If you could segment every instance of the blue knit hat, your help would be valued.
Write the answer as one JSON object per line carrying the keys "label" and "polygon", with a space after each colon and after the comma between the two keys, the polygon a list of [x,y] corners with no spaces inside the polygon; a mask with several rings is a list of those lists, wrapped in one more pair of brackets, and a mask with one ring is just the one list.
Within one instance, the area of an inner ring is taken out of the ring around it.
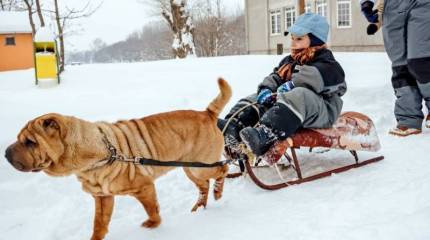
{"label": "blue knit hat", "polygon": [[299,16],[296,21],[288,30],[288,32],[297,36],[303,36],[307,34],[311,33],[323,42],[327,42],[328,35],[329,29],[329,25],[325,17],[317,14],[311,13],[306,13]]}

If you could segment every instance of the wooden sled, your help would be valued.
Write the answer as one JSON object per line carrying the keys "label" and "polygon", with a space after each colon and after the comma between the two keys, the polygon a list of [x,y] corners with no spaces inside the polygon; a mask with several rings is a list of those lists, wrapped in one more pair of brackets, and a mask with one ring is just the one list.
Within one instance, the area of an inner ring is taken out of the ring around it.
{"label": "wooden sled", "polygon": [[[255,184],[264,189],[271,190],[275,190],[293,185],[311,181],[329,176],[333,174],[343,172],[382,160],[384,157],[380,156],[363,161],[359,161],[357,151],[362,151],[375,152],[380,149],[380,145],[374,125],[370,118],[360,113],[354,112],[345,112],[339,118],[332,128],[326,129],[302,129],[288,139],[275,143],[266,154],[256,159],[251,153],[241,154],[239,161],[241,165],[241,172],[228,174],[229,178],[240,176],[246,171]],[[301,168],[297,155],[296,150],[303,147],[309,147],[311,150],[315,148],[323,148],[344,150],[349,151],[352,155],[355,163],[317,173],[304,177]],[[262,165],[275,167],[281,180],[280,183],[272,183],[265,181],[264,177],[258,176],[257,172],[261,170]],[[283,157],[285,157],[297,178],[292,180],[286,180],[280,175],[279,164],[279,160]]]}

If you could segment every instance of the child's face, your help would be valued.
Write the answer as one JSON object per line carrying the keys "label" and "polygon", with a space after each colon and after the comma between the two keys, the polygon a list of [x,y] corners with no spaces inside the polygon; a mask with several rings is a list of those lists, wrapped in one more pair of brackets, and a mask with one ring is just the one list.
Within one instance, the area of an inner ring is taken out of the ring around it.
{"label": "child's face", "polygon": [[297,50],[307,48],[311,47],[310,46],[310,39],[308,35],[300,36],[291,35],[291,49],[293,50]]}

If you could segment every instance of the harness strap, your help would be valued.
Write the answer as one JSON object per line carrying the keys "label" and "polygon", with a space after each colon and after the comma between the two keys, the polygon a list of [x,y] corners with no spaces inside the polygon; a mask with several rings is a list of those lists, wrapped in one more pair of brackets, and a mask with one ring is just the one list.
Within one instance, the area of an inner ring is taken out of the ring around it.
{"label": "harness strap", "polygon": [[226,160],[220,161],[213,163],[207,164],[209,163],[195,162],[189,162],[169,161],[161,161],[152,159],[142,158],[138,158],[139,160],[139,164],[143,165],[156,166],[163,166],[186,167],[203,168],[207,168],[223,166],[232,162],[232,160]]}
{"label": "harness strap", "polygon": [[99,126],[99,130],[103,136],[103,142],[105,143],[110,155],[107,159],[102,160],[98,162],[89,169],[97,168],[102,166],[106,164],[110,164],[116,161],[129,162],[142,165],[151,166],[177,167],[184,167],[205,168],[209,168],[223,166],[232,162],[232,160],[227,160],[219,161],[214,163],[192,162],[167,161],[163,161],[151,159],[140,157],[128,158],[121,154],[119,154],[115,147],[110,143],[106,135]]}

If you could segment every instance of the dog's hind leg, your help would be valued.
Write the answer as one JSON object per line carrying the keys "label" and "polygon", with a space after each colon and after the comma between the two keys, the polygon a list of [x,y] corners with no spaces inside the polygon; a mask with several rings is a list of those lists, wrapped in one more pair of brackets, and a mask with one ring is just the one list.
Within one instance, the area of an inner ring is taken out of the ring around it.
{"label": "dog's hind leg", "polygon": [[224,185],[225,178],[228,172],[228,167],[229,166],[225,165],[220,168],[221,169],[217,172],[219,176],[215,176],[214,189],[214,196],[215,200],[219,200],[222,196]]}
{"label": "dog's hind leg", "polygon": [[107,233],[108,231],[108,227],[111,217],[113,209],[114,203],[114,197],[112,196],[93,196],[95,200],[95,214],[93,230],[93,234],[91,238],[91,240],[102,240]]}
{"label": "dog's hind leg", "polygon": [[161,221],[161,218],[159,214],[159,205],[157,200],[155,188],[153,183],[144,186],[141,190],[141,191],[133,195],[135,197],[141,202],[149,218],[145,221],[142,223],[142,227],[150,228],[154,228],[160,225]]}
{"label": "dog's hind leg", "polygon": [[205,208],[207,204],[209,187],[209,179],[207,178],[200,178],[194,175],[189,169],[185,168],[184,167],[184,171],[191,181],[193,181],[199,190],[199,197],[196,203],[193,207],[191,211],[193,212],[196,211],[199,207],[203,206]]}

